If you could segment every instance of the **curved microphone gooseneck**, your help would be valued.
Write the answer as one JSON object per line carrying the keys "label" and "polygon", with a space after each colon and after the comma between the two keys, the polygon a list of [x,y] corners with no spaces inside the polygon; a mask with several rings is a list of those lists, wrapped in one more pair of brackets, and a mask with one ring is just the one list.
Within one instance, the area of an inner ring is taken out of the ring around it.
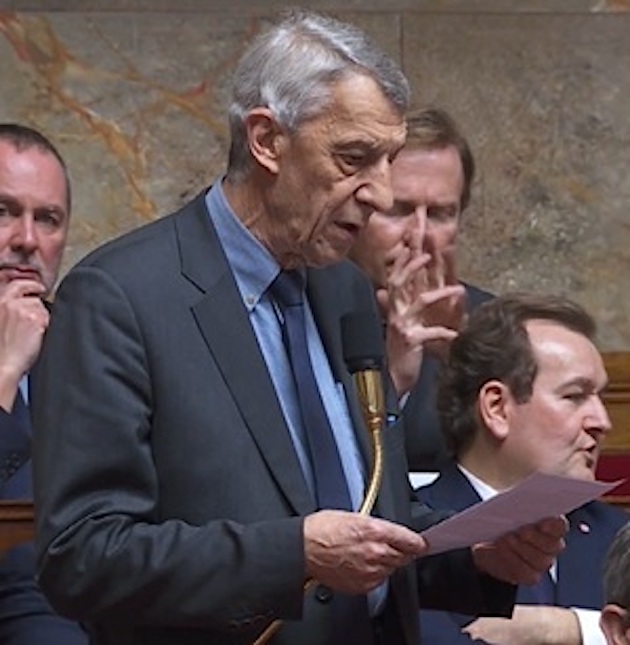
{"label": "curved microphone gooseneck", "polygon": [[[341,330],[343,354],[348,370],[352,374],[357,391],[364,422],[369,432],[372,451],[372,460],[370,480],[358,513],[367,515],[371,513],[377,498],[383,475],[383,459],[382,432],[384,417],[384,400],[381,370],[383,365],[384,346],[382,329],[373,313],[356,311],[345,315],[341,320]],[[282,621],[279,619],[272,622],[254,642],[253,645],[264,645],[275,635],[282,625]],[[314,585],[315,580],[311,579],[306,582],[304,589],[305,593]]]}
{"label": "curved microphone gooseneck", "polygon": [[370,481],[358,513],[370,514],[374,506],[382,480],[383,464],[382,432],[384,417],[384,401],[382,375],[384,350],[383,331],[372,312],[352,312],[342,317],[341,326],[344,359],[355,383],[365,424],[369,433],[372,450],[372,465]]}

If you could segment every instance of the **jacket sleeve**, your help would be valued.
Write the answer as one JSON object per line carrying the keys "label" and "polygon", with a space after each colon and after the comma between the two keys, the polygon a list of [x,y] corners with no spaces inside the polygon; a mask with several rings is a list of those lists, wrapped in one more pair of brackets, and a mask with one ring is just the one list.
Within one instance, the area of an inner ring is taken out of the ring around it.
{"label": "jacket sleeve", "polygon": [[26,420],[17,419],[0,407],[0,486],[10,478],[30,457],[30,440]]}
{"label": "jacket sleeve", "polygon": [[[194,334],[193,324],[179,310],[166,317],[158,308],[150,309],[155,325],[142,324],[127,292],[112,274],[91,265],[74,268],[60,287],[38,367],[33,395],[34,427],[35,500],[38,510],[37,542],[40,583],[57,610],[70,617],[90,621],[123,620],[156,625],[186,625],[231,630],[266,621],[272,616],[295,617],[302,611],[303,554],[301,518],[287,516],[268,521],[252,503],[241,509],[243,520],[209,511],[210,504],[219,509],[226,494],[248,499],[247,491],[188,490],[177,496],[198,516],[165,514],[162,507],[167,478],[177,477],[173,448],[164,455],[155,447],[163,434],[191,436],[201,422],[188,416],[192,393],[181,388],[182,374],[175,375],[165,366],[150,365],[163,361],[164,344],[148,338],[160,320],[176,318],[177,334]],[[225,445],[212,444],[212,451],[198,456],[209,472],[225,456],[230,434],[212,415],[203,422],[203,437],[221,433]],[[156,420],[162,412],[158,394],[167,390],[173,411],[161,426]],[[210,411],[229,403],[213,400],[208,403]],[[262,519],[249,520],[257,512]]]}

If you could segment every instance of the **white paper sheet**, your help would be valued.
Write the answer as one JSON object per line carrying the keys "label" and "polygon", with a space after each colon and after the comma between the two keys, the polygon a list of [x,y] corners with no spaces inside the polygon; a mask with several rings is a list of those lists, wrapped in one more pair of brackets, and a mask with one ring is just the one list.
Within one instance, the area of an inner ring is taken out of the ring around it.
{"label": "white paper sheet", "polygon": [[517,485],[485,501],[472,506],[440,523],[431,527],[421,534],[429,544],[429,554],[435,554],[454,549],[471,546],[478,543],[492,541],[523,526],[534,523],[545,518],[562,515],[600,496],[618,486],[622,481],[608,482],[587,481],[539,473],[535,473]]}

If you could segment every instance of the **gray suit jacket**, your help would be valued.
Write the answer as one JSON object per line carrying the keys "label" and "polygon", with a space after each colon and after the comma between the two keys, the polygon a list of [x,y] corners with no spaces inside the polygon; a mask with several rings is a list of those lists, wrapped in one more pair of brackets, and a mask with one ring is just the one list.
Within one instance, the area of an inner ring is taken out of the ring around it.
{"label": "gray suit jacket", "polygon": [[[42,352],[33,399],[36,432],[34,444],[35,488],[41,585],[59,611],[87,622],[98,645],[196,645],[249,643],[276,616],[291,622],[273,643],[329,644],[330,611],[324,599],[311,597],[303,603],[302,518],[316,509],[304,479],[271,381],[227,261],[208,218],[203,195],[179,211],[99,249],[71,271],[58,292],[54,316]],[[448,558],[432,558],[420,568],[408,567],[392,576],[389,608],[405,635],[399,643],[416,643],[418,590],[426,603],[478,611],[509,610],[511,598],[503,586],[473,572],[468,552],[459,552]],[[353,382],[342,361],[339,320],[348,310],[374,309],[371,288],[350,263],[309,273],[309,298],[335,376],[343,385],[364,456],[369,458]],[[427,508],[411,504],[401,427],[393,426],[386,434],[387,470],[376,513],[415,527],[426,521]],[[460,568],[457,599],[451,598],[449,577]]]}

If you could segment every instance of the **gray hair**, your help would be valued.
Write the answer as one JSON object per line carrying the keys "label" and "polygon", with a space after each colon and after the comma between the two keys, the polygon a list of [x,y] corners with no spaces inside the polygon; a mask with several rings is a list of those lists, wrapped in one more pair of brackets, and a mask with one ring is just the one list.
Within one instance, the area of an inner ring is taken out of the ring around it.
{"label": "gray hair", "polygon": [[232,178],[247,176],[251,161],[248,149],[245,119],[251,109],[262,106],[272,109],[277,121],[293,133],[303,122],[320,114],[331,100],[332,85],[352,73],[364,74],[374,79],[385,95],[402,114],[408,107],[410,94],[408,82],[397,64],[371,41],[364,32],[353,26],[316,13],[294,9],[284,20],[256,38],[242,58],[234,74],[233,99],[229,112],[231,141],[228,169]]}
{"label": "gray hair", "polygon": [[605,559],[603,580],[604,590],[604,599],[606,604],[615,604],[630,611],[630,521],[617,532]]}

